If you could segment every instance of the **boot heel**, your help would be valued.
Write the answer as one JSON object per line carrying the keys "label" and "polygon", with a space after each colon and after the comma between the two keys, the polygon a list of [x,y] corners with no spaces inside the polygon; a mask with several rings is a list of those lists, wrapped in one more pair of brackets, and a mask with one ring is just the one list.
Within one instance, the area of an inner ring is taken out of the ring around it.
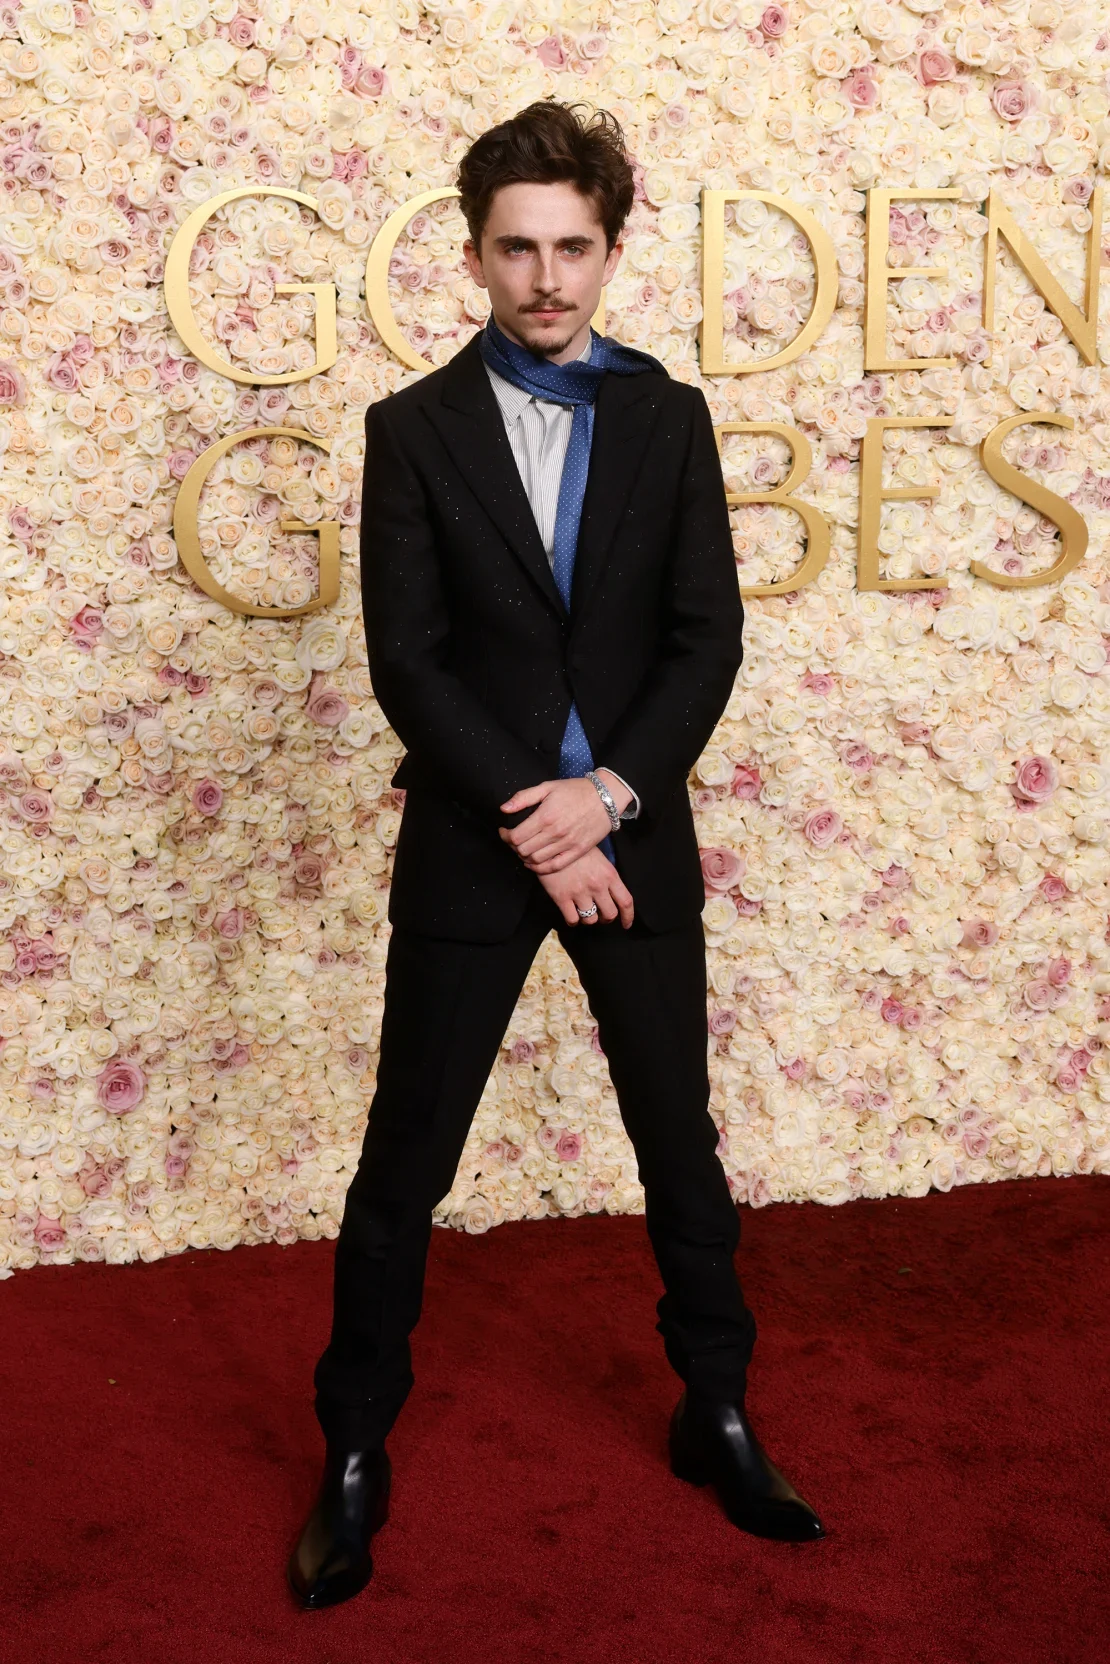
{"label": "boot heel", "polygon": [[710,1475],[700,1462],[683,1448],[673,1430],[669,1440],[670,1465],[672,1473],[684,1481],[696,1486],[703,1486],[709,1483]]}

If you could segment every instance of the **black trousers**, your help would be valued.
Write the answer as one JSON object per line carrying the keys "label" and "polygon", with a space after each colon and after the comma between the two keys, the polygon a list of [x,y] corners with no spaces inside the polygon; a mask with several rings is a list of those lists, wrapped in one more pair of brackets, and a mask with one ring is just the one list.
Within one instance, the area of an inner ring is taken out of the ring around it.
{"label": "black trousers", "polygon": [[674,931],[651,934],[639,922],[568,926],[538,883],[535,896],[513,936],[493,944],[437,939],[395,927],[389,943],[378,1074],[358,1169],[349,1187],[334,1259],[334,1310],[330,1340],[314,1371],[315,1412],[327,1439],[351,1450],[384,1440],[413,1385],[409,1338],[420,1316],[433,1207],[451,1190],[471,1123],[529,968],[549,929],[556,928],[585,989],[645,1191],[646,1226],[665,1288],[656,1308],[667,1360],[689,1388],[717,1398],[742,1400],[757,1327],[741,1293],[733,1262],[740,1235],[739,1218],[716,1149],[718,1133],[708,1108],[705,950],[701,919]]}

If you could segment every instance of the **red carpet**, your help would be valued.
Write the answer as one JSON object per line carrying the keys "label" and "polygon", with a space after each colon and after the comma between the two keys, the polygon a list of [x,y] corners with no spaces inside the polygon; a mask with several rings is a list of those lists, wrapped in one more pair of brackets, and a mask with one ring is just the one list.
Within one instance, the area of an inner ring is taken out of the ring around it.
{"label": "red carpet", "polygon": [[424,1317],[413,1343],[417,1384],[389,1443],[395,1470],[393,1517],[375,1541],[375,1578],[355,1601],[324,1613],[301,1612],[284,1586],[283,1562],[313,1497],[324,1447],[311,1411],[311,1370],[328,1332],[332,1243],[188,1253],[153,1265],[41,1268],[0,1283],[3,1328],[4,1613],[0,1658],[31,1664],[547,1664],[1091,1664],[1110,1657],[1110,1338],[1110,1181],[1081,1177],[1001,1183],[901,1200],[743,1209],[740,1268],[760,1329],[748,1405],[766,1446],[824,1518],[830,1536],[815,1545],[780,1545],[749,1538],[727,1523],[712,1495],[674,1480],[665,1463],[665,1423],[679,1391],[653,1328],[657,1281],[641,1218],[594,1217],[505,1225],[480,1238],[434,1230]]}

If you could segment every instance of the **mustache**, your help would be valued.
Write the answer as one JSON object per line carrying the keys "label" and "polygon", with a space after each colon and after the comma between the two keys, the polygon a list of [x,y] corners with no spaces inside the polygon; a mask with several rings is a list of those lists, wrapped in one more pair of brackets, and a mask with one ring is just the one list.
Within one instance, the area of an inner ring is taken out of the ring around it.
{"label": "mustache", "polygon": [[552,311],[567,312],[577,309],[573,306],[568,306],[555,302],[541,302],[527,306],[523,306],[519,309],[521,313],[528,314],[543,311],[548,312]]}

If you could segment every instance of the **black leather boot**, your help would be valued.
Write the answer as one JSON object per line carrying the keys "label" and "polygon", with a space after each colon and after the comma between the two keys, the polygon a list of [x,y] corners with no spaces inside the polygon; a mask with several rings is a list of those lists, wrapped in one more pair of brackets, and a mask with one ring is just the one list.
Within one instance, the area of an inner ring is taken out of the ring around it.
{"label": "black leather boot", "polygon": [[337,1604],[361,1592],[373,1573],[369,1539],[387,1521],[392,1468],[384,1445],[365,1450],[345,1451],[327,1444],[325,1467],[316,1503],[287,1562],[287,1578],[294,1595],[305,1608],[315,1609]]}
{"label": "black leather boot", "polygon": [[826,1535],[815,1511],[801,1498],[763,1450],[740,1402],[692,1401],[684,1389],[671,1419],[669,1438],[671,1469],[679,1477],[697,1486],[712,1483],[731,1522],[751,1534],[783,1541],[812,1541]]}

